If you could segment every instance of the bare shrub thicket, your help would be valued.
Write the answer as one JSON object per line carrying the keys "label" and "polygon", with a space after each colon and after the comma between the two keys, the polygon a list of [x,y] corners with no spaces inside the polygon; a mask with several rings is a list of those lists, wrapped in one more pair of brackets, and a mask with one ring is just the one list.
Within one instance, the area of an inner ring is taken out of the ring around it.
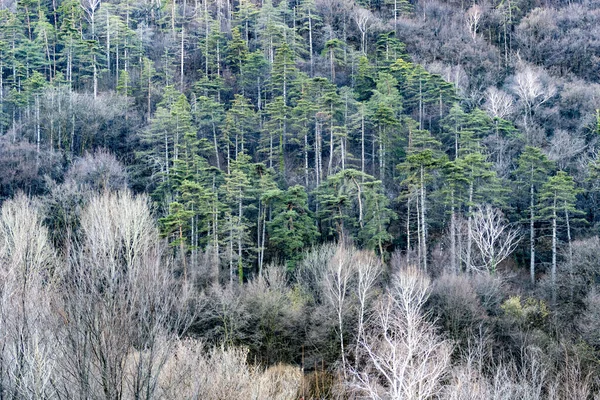
{"label": "bare shrub thicket", "polygon": [[302,371],[298,368],[289,366],[277,365],[267,369],[250,365],[247,361],[248,350],[243,348],[231,348],[219,347],[207,348],[203,343],[193,340],[182,340],[177,343],[167,360],[163,369],[158,378],[158,398],[167,400],[200,398],[210,400],[261,399],[290,400],[298,398],[302,380]]}
{"label": "bare shrub thicket", "polygon": [[[190,288],[180,285],[173,277],[167,258],[163,256],[158,234],[148,208],[146,197],[134,197],[128,192],[106,193],[91,199],[81,218],[83,237],[76,255],[71,261],[64,282],[64,293],[61,305],[66,320],[59,335],[64,352],[60,362],[64,381],[69,383],[63,389],[65,397],[79,396],[92,399],[100,392],[107,398],[119,398],[125,395],[153,397],[157,377],[166,360],[171,345],[189,326],[192,316],[188,311],[191,300]],[[134,348],[137,356],[133,359]]]}
{"label": "bare shrub thicket", "polygon": [[127,184],[127,174],[123,165],[118,161],[114,155],[105,150],[99,150],[94,153],[87,153],[82,157],[76,160],[66,173],[65,180],[75,182],[79,185],[85,185],[91,189],[100,190],[121,190],[126,188]]}
{"label": "bare shrub thicket", "polygon": [[54,389],[50,383],[55,373],[56,361],[52,333],[47,328],[52,325],[55,286],[54,271],[56,266],[54,252],[49,243],[47,230],[42,224],[42,218],[36,206],[31,200],[20,194],[15,198],[4,203],[0,213],[0,397],[34,399],[51,398],[54,394]]}
{"label": "bare shrub thicket", "polygon": [[304,343],[304,330],[306,315],[306,301],[304,297],[296,293],[287,283],[287,279],[284,267],[274,265],[270,265],[263,269],[263,274],[247,284],[244,288],[242,295],[242,300],[250,329],[246,342],[251,348],[251,358],[267,365],[292,360],[302,352],[302,343]]}
{"label": "bare shrub thicket", "polygon": [[465,341],[469,340],[474,332],[476,332],[486,319],[487,315],[481,305],[479,296],[473,286],[471,279],[467,275],[445,274],[435,280],[432,286],[431,295],[429,300],[429,304],[434,314],[438,319],[438,324],[443,327],[445,331],[449,333],[454,340]]}

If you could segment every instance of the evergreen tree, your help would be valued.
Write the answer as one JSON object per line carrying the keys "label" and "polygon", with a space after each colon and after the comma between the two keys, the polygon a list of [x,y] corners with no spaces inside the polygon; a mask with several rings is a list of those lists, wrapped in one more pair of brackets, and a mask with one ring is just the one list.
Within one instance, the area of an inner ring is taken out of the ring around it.
{"label": "evergreen tree", "polygon": [[[427,188],[430,184],[433,178],[433,171],[443,164],[443,156],[440,150],[441,143],[433,138],[429,131],[419,130],[414,130],[414,121],[408,120],[407,124],[409,128],[409,138],[406,159],[397,166],[404,178],[403,183],[408,189],[407,199],[416,198],[417,210],[417,226],[419,263],[425,271],[427,268],[427,264],[428,252],[427,247],[428,233],[427,212],[428,208],[427,197]],[[410,219],[410,213],[407,216],[407,236],[410,237],[409,229]],[[410,240],[407,244],[407,252],[410,252],[411,246]],[[406,209],[410,210],[409,205]]]}
{"label": "evergreen tree", "polygon": [[205,96],[201,96],[196,99],[194,106],[194,122],[201,136],[206,142],[211,143],[210,146],[214,155],[214,163],[219,171],[221,168],[221,157],[218,142],[225,118],[225,112],[222,105],[215,101],[215,100]]}
{"label": "evergreen tree", "polygon": [[472,221],[473,207],[478,204],[482,204],[486,203],[501,206],[505,204],[505,196],[506,190],[498,179],[496,174],[486,156],[483,152],[480,142],[474,138],[472,130],[462,130],[460,134],[457,164],[464,170],[467,187],[466,199],[467,227],[467,238],[465,262],[465,267],[468,272],[472,272],[473,266],[471,260],[473,239],[472,238]]}
{"label": "evergreen tree", "polygon": [[365,182],[364,188],[365,206],[364,225],[360,231],[359,235],[365,247],[371,249],[378,251],[383,264],[384,261],[385,250],[384,245],[390,242],[393,238],[392,234],[389,232],[388,228],[391,221],[396,218],[396,214],[389,208],[389,200],[385,194],[382,185],[380,181]]}
{"label": "evergreen tree", "polygon": [[302,250],[315,242],[319,235],[317,228],[308,207],[308,198],[304,187],[296,185],[283,192],[279,191],[275,196],[275,203],[273,208],[274,218],[268,223],[270,235],[269,236],[269,243],[276,249],[283,260],[286,260],[286,265],[290,271],[294,269],[297,263],[302,257]]}
{"label": "evergreen tree", "polygon": [[[319,202],[319,209],[318,216],[321,221],[321,232],[325,231],[325,236],[335,235],[336,239],[340,241],[349,238],[356,237],[365,226],[365,196],[366,188],[371,188],[371,196],[375,196],[377,184],[373,177],[353,169],[346,169],[328,177],[317,189],[317,198]],[[383,207],[385,202],[379,199],[379,204],[382,208],[382,216],[385,220],[387,214]],[[370,204],[375,206],[374,202]]]}
{"label": "evergreen tree", "polygon": [[[535,283],[535,237],[535,223],[537,219],[536,212],[538,208],[537,203],[538,192],[541,186],[546,180],[553,168],[553,164],[540,149],[533,147],[527,146],[519,158],[518,163],[518,168],[516,172],[517,177],[517,181],[520,187],[528,189],[529,193],[529,210],[530,254],[530,278],[533,286]],[[523,192],[520,189],[519,193]]]}
{"label": "evergreen tree", "polygon": [[239,26],[232,29],[232,38],[227,43],[226,54],[225,59],[232,72],[240,74],[242,81],[243,79],[243,66],[248,56],[248,51],[247,42],[242,38]]}
{"label": "evergreen tree", "polygon": [[369,101],[370,119],[375,128],[372,140],[372,174],[375,175],[375,159],[378,159],[378,176],[385,185],[387,178],[387,171],[390,167],[388,157],[394,133],[394,129],[399,125],[399,118],[402,108],[402,102],[397,87],[397,81],[392,75],[385,73],[380,73],[378,78],[377,87]]}
{"label": "evergreen tree", "polygon": [[550,222],[551,226],[552,244],[552,256],[551,273],[552,295],[553,304],[556,304],[557,290],[556,274],[557,272],[557,250],[559,238],[558,235],[559,223],[564,223],[564,227],[566,231],[569,251],[569,258],[568,262],[572,280],[573,276],[572,266],[571,229],[572,217],[580,213],[575,207],[576,197],[579,192],[572,177],[563,171],[558,171],[555,175],[549,178],[541,187],[539,198],[540,208],[539,212],[542,218]]}
{"label": "evergreen tree", "polygon": [[258,123],[257,118],[248,99],[240,95],[235,95],[231,107],[226,113],[222,140],[225,150],[228,174],[230,172],[232,159],[237,160],[239,153],[247,153],[249,143],[247,143],[252,137],[257,130]]}
{"label": "evergreen tree", "polygon": [[270,103],[266,105],[265,113],[268,118],[264,125],[264,133],[262,148],[267,155],[267,163],[270,169],[274,167],[274,161],[278,169],[279,175],[284,178],[285,169],[284,158],[285,129],[287,121],[287,109],[282,96],[278,96]]}
{"label": "evergreen tree", "polygon": [[234,275],[234,271],[237,271],[238,281],[243,284],[244,276],[244,270],[249,268],[250,261],[246,256],[250,256],[250,231],[251,225],[244,212],[245,206],[248,201],[252,199],[251,195],[250,168],[250,157],[246,154],[240,151],[237,158],[231,160],[230,168],[228,173],[225,177],[225,182],[223,186],[225,200],[228,206],[225,212],[224,240],[225,244],[226,258],[229,269],[229,280],[233,283]]}
{"label": "evergreen tree", "polygon": [[357,93],[357,101],[364,101],[369,100],[372,94],[372,90],[376,87],[375,81],[375,77],[374,73],[373,68],[370,64],[368,58],[365,56],[361,56],[359,59],[358,70],[354,80],[355,82],[354,89]]}
{"label": "evergreen tree", "polygon": [[265,257],[267,237],[267,225],[272,220],[273,208],[273,202],[281,193],[274,180],[274,174],[271,168],[267,169],[263,163],[258,163],[253,165],[252,184],[258,207],[256,230],[257,244],[258,268],[259,277],[262,275]]}
{"label": "evergreen tree", "polygon": [[323,51],[323,55],[327,57],[329,61],[330,74],[330,78],[331,82],[335,83],[336,79],[335,68],[336,64],[340,63],[340,59],[343,57],[343,53],[342,49],[344,44],[341,40],[337,39],[329,39],[325,44]]}

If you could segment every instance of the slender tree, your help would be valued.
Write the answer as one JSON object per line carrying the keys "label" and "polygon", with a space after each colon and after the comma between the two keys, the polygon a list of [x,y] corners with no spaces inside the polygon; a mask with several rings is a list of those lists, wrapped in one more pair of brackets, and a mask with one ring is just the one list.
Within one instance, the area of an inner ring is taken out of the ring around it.
{"label": "slender tree", "polygon": [[545,182],[553,167],[553,164],[540,149],[529,146],[525,148],[518,161],[517,178],[519,182],[527,187],[529,192],[529,229],[530,251],[530,279],[533,286],[535,283],[535,255],[536,257],[535,245],[536,231],[535,233],[536,212],[538,209],[537,201],[538,193],[543,183]]}

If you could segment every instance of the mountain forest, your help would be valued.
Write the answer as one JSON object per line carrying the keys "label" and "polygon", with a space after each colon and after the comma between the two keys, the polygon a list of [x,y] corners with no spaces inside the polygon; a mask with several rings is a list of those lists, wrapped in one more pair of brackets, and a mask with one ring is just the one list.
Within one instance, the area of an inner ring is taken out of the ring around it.
{"label": "mountain forest", "polygon": [[287,399],[600,400],[600,1],[590,0],[5,0],[0,3],[0,399]]}

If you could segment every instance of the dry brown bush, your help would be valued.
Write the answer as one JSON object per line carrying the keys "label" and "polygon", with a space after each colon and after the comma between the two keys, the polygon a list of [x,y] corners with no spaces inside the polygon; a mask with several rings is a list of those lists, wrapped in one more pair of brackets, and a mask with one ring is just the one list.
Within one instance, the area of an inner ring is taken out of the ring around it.
{"label": "dry brown bush", "polygon": [[466,340],[471,334],[474,328],[482,323],[486,316],[485,311],[481,306],[479,297],[472,285],[470,277],[466,275],[458,275],[449,273],[445,273],[435,280],[432,289],[429,304],[438,319],[438,324],[444,327],[455,340]]}
{"label": "dry brown bush", "polygon": [[226,348],[222,346],[209,349],[200,341],[188,339],[179,341],[167,360],[158,380],[158,398],[167,400],[172,399],[194,399],[198,398],[210,400],[264,399],[285,400],[297,399],[302,381],[302,373],[299,368],[286,365],[277,365],[265,370],[259,367],[249,365],[247,358],[248,353],[247,349],[230,347]]}

